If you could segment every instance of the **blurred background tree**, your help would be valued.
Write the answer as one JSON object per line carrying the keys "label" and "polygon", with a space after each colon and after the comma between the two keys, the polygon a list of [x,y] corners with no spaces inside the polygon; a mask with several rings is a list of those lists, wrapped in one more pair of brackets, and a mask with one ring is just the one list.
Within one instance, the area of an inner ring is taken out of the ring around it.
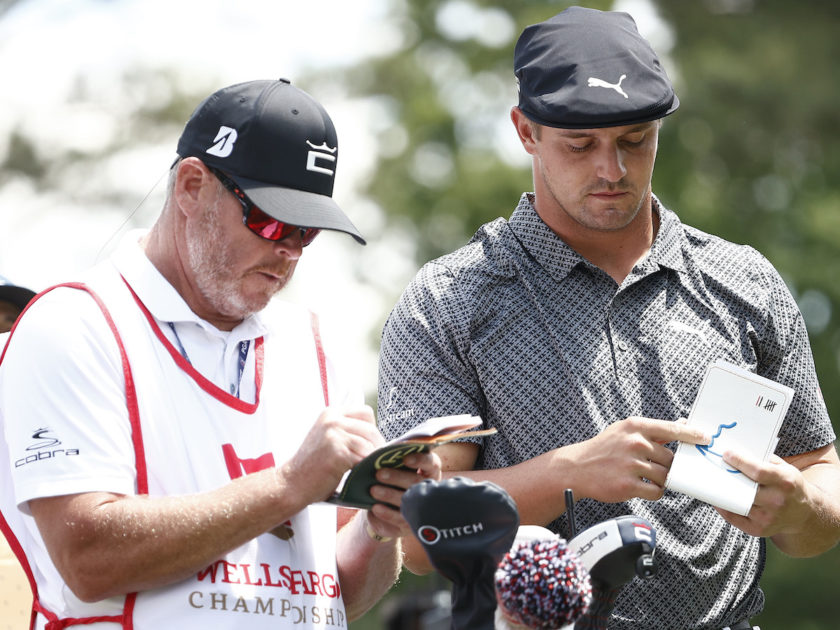
{"label": "blurred background tree", "polygon": [[[674,79],[682,105],[663,125],[653,190],[688,224],[760,250],[779,268],[804,313],[829,413],[840,428],[840,287],[837,282],[840,233],[840,81],[835,62],[840,56],[840,4],[827,0],[700,0],[693,2],[658,0],[580,1],[591,8],[625,10],[634,15]],[[382,0],[388,11],[382,22],[381,54],[337,70],[309,69],[295,81],[327,104],[346,101],[360,105],[355,131],[346,114],[334,115],[342,140],[342,155],[348,156],[348,130],[372,139],[370,165],[356,184],[360,207],[378,217],[362,228],[371,245],[351,263],[362,285],[381,293],[368,345],[378,348],[380,324],[418,265],[462,245],[482,223],[511,213],[521,192],[531,189],[530,164],[507,118],[517,96],[512,73],[512,46],[524,26],[546,19],[573,3],[543,0]],[[146,152],[171,159],[172,143],[197,101],[219,85],[212,75],[212,56],[205,76],[166,67],[127,68],[120,82],[107,88],[122,95],[119,107],[102,106],[103,87],[80,77],[67,104],[70,115],[97,116],[97,127],[111,132],[98,146],[63,149],[33,137],[31,126],[18,129],[6,139],[0,159],[0,194],[18,186],[30,193],[29,213],[65,198],[116,224],[137,204],[138,188],[127,187],[126,172],[137,169]],[[840,554],[836,549],[816,559],[788,559],[771,546],[762,585],[768,597],[767,609],[757,621],[766,629],[826,630],[838,627],[835,597]],[[436,590],[445,585],[440,578],[404,575],[401,584],[370,614],[350,626],[355,630],[382,629],[386,611],[408,594]],[[0,0],[0,21],[15,8],[28,0]],[[393,254],[384,265],[377,248],[388,248]],[[98,245],[105,231],[85,237]],[[15,221],[30,217],[15,206]],[[117,4],[116,0],[101,0],[101,6]]]}

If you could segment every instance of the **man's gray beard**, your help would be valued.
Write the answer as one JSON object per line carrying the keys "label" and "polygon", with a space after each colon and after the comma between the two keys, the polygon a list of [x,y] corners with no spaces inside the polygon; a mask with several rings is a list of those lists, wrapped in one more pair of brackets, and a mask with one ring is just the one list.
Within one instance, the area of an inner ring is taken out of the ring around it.
{"label": "man's gray beard", "polygon": [[189,263],[194,275],[196,286],[203,297],[221,314],[238,319],[243,319],[255,311],[245,303],[236,283],[229,274],[234,258],[223,238],[219,219],[221,195],[219,195],[212,206],[207,211],[200,230],[191,230],[187,228],[187,244]]}

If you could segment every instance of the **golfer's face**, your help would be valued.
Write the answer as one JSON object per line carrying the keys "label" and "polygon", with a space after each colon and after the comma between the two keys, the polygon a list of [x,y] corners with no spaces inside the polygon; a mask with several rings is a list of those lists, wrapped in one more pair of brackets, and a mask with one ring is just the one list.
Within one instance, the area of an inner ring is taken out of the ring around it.
{"label": "golfer's face", "polygon": [[657,148],[659,123],[654,121],[637,125],[595,129],[573,130],[544,127],[540,129],[540,136],[533,146],[535,185],[544,191],[555,219],[576,230],[612,231],[624,229],[635,219],[649,190]]}

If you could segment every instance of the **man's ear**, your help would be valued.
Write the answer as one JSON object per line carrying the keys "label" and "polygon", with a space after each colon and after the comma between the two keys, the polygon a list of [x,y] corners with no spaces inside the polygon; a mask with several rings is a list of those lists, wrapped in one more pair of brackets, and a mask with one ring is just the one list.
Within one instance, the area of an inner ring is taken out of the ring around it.
{"label": "man's ear", "polygon": [[536,151],[536,145],[539,139],[537,125],[528,118],[517,105],[511,108],[510,116],[519,138],[523,146],[528,153],[533,155]]}
{"label": "man's ear", "polygon": [[208,195],[212,190],[209,185],[216,179],[204,164],[198,158],[189,157],[180,160],[176,167],[177,171],[173,195],[179,210],[186,215],[190,216],[202,211],[208,202]]}

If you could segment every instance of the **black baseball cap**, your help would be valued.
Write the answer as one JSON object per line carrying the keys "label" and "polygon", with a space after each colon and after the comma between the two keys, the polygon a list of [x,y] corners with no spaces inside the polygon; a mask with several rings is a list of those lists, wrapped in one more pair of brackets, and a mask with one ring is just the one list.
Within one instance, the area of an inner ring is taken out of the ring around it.
{"label": "black baseball cap", "polygon": [[341,231],[351,235],[362,245],[365,241],[357,229],[332,198],[338,154],[337,136],[333,123],[323,106],[307,93],[293,86],[286,79],[243,82],[220,89],[201,102],[186,124],[177,146],[177,153],[182,158],[193,156],[229,175],[258,207],[275,219],[298,226]]}
{"label": "black baseball cap", "polygon": [[15,305],[18,309],[23,310],[29,302],[37,293],[27,288],[12,284],[7,278],[0,276],[0,301],[5,301]]}
{"label": "black baseball cap", "polygon": [[530,120],[545,126],[574,129],[608,127],[634,124],[658,119],[675,111],[680,104],[670,80],[651,46],[639,33],[632,17],[625,12],[607,12],[574,6],[543,22],[526,27],[518,39],[514,53],[514,71],[519,85],[519,107]]}

